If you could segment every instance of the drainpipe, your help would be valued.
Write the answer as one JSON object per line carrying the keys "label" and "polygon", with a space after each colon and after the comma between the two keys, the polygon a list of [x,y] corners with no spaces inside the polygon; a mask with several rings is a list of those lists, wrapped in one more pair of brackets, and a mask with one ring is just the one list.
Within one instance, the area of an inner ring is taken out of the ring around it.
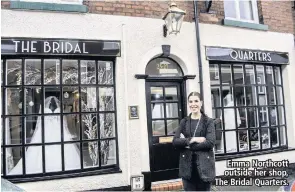
{"label": "drainpipe", "polygon": [[[201,52],[200,41],[199,24],[199,20],[197,0],[194,0],[194,13],[195,25],[197,46],[198,64],[199,73],[199,77],[200,93],[202,100],[204,100],[203,84],[203,80],[202,63]],[[204,102],[203,104],[203,109],[205,113],[204,106]]]}

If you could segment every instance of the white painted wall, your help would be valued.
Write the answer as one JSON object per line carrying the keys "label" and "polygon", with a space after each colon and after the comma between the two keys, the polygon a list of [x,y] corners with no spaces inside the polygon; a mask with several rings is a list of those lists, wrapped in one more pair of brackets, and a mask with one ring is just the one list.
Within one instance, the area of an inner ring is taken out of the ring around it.
{"label": "white painted wall", "polygon": [[[117,59],[116,67],[118,130],[119,147],[120,167],[123,173],[115,174],[66,179],[18,184],[28,191],[76,191],[129,185],[130,175],[137,175],[144,171],[149,171],[149,156],[146,111],[145,81],[135,79],[134,74],[144,74],[147,62],[162,53],[161,45],[166,44],[171,45],[171,57],[181,65],[185,75],[197,75],[195,79],[187,81],[187,93],[199,89],[196,44],[194,23],[184,23],[180,35],[163,37],[162,30],[163,21],[158,19],[115,16],[92,14],[75,14],[31,11],[2,10],[2,37],[25,37],[48,38],[61,38],[122,40],[122,56]],[[202,59],[204,67],[204,84],[206,112],[211,116],[210,83],[208,63],[205,58],[204,46],[219,46],[268,50],[293,52],[293,42],[290,34],[284,34],[255,31],[211,25],[201,24]],[[290,65],[284,69],[284,78],[288,127],[289,138],[295,138],[294,124],[291,119],[295,109],[295,104],[290,98],[295,95],[294,90],[289,91],[294,75],[294,68]],[[128,105],[139,105],[139,120],[128,120]],[[290,54],[290,62],[294,62],[294,56]],[[290,143],[295,146],[294,140],[289,139]]]}

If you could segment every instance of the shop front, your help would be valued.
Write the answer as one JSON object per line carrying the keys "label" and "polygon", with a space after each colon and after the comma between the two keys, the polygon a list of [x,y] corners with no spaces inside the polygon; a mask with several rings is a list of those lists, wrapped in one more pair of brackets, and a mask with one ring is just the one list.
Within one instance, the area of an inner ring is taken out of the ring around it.
{"label": "shop front", "polygon": [[118,143],[117,137],[116,90],[115,71],[116,59],[121,53],[121,41],[84,40],[78,39],[49,39],[16,37],[18,38],[3,37],[1,41],[2,62],[1,66],[2,76],[1,82],[2,96],[2,133],[3,137],[1,145],[2,149],[2,176],[15,182],[24,181],[31,181],[66,177],[70,175],[77,176],[82,176],[90,172],[101,172],[105,170],[119,172]]}
{"label": "shop front", "polygon": [[[228,167],[226,163],[228,159],[234,159],[238,161],[251,161],[251,159],[265,160],[270,159],[280,161],[278,160],[288,159],[290,163],[295,163],[294,158],[295,137],[294,126],[294,112],[293,101],[294,95],[292,87],[294,68],[293,64],[294,56],[294,45],[291,41],[292,35],[280,33],[257,31],[242,29],[238,29],[220,26],[201,24],[202,48],[202,57],[204,77],[204,82],[209,82],[204,84],[204,99],[206,113],[216,120],[216,141],[215,150],[217,175],[221,176]],[[279,42],[290,42],[292,43],[281,43]]]}

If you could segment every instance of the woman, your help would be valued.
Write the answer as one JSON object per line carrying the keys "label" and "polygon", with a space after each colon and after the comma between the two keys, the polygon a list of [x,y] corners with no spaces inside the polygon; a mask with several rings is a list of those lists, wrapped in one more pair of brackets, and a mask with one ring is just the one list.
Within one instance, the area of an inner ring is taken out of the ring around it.
{"label": "woman", "polygon": [[182,178],[185,191],[210,191],[211,187],[211,182],[215,181],[215,160],[214,155],[213,148],[215,144],[215,129],[213,120],[203,113],[201,109],[202,103],[199,92],[191,92],[188,97],[189,107],[191,111],[190,115],[181,120],[179,128],[176,132],[173,140],[173,144],[176,148],[180,149],[179,172],[179,176]]}

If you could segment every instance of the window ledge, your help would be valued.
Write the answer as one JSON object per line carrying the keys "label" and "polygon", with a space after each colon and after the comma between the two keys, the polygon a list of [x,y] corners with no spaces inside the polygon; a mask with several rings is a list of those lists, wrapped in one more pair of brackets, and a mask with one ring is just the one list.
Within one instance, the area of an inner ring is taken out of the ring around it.
{"label": "window ledge", "polygon": [[8,176],[4,177],[4,178],[13,183],[24,183],[28,182],[45,181],[59,179],[63,179],[80,177],[91,176],[100,175],[113,174],[122,173],[122,170],[118,167],[113,167],[115,168],[101,169],[102,170],[89,171],[85,170],[85,172],[71,173],[64,174],[58,175],[39,176],[33,176],[27,175],[29,176],[25,178],[21,176],[20,177],[14,176]]}
{"label": "window ledge", "polygon": [[249,153],[232,154],[234,155],[230,154],[227,155],[225,154],[221,156],[216,155],[216,161],[232,160],[233,159],[241,158],[253,156],[256,156],[269,154],[282,152],[295,151],[295,148],[291,148],[283,147],[281,148],[277,148],[277,149],[261,151],[256,151],[251,153],[247,152]]}
{"label": "window ledge", "polygon": [[247,22],[243,21],[239,21],[228,19],[223,19],[223,25],[228,26],[238,27],[252,29],[267,31],[268,29],[268,25],[266,25],[254,23]]}
{"label": "window ledge", "polygon": [[71,12],[75,12],[84,13],[88,12],[88,7],[84,5],[68,4],[47,3],[37,2],[33,2],[15,1],[11,1],[10,6],[11,9],[19,9],[38,10],[54,11]]}

